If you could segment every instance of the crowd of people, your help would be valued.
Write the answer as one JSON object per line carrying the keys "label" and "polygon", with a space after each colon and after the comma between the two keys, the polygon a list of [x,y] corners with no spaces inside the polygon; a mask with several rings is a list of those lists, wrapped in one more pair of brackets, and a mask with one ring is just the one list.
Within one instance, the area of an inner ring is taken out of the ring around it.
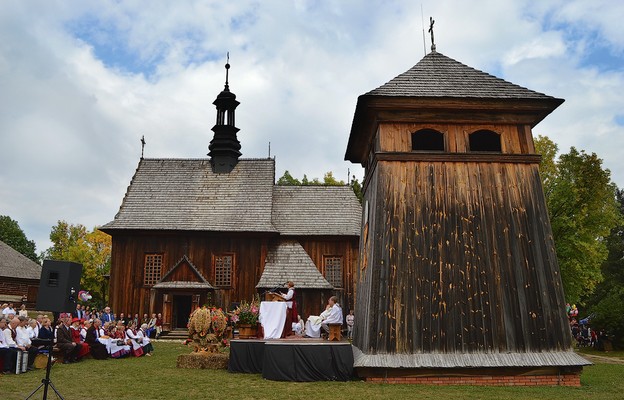
{"label": "crowd of people", "polygon": [[151,356],[153,349],[150,339],[158,337],[162,331],[162,315],[153,313],[151,317],[144,313],[142,320],[137,314],[132,317],[123,313],[113,314],[108,306],[102,312],[79,304],[72,313],[62,313],[54,325],[53,318],[41,313],[35,318],[29,318],[24,304],[17,313],[11,302],[0,306],[0,362],[3,366],[0,373],[15,373],[18,360],[24,353],[28,353],[26,371],[31,371],[37,354],[48,354],[48,349],[45,340],[50,340],[62,355],[63,363],[75,363],[89,355],[94,359],[121,358],[129,356]]}
{"label": "crowd of people", "polygon": [[577,305],[566,303],[566,313],[570,325],[571,333],[577,347],[592,347],[598,350],[608,350],[610,343],[608,336],[604,330],[597,330],[590,326],[591,316],[579,320],[579,311]]}

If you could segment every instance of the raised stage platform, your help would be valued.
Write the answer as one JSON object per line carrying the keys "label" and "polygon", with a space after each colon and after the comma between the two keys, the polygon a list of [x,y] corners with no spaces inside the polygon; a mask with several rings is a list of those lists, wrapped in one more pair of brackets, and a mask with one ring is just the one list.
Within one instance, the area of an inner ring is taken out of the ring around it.
{"label": "raised stage platform", "polygon": [[325,340],[300,338],[302,339],[281,339],[271,340],[249,339],[233,339],[230,344],[230,358],[228,368],[229,372],[236,373],[251,373],[262,374],[263,378],[270,380],[307,382],[314,381],[347,381],[352,379],[354,375],[354,360],[352,347],[349,342],[330,342]]}

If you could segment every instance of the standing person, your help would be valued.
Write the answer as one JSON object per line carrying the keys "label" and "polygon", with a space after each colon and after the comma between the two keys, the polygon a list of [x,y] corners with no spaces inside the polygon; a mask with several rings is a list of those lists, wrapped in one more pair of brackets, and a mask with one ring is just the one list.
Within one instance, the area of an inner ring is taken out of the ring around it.
{"label": "standing person", "polygon": [[349,339],[352,339],[353,334],[354,318],[354,314],[353,310],[350,310],[349,314],[346,317],[347,331],[347,335]]}
{"label": "standing person", "polygon": [[61,320],[61,324],[57,330],[57,347],[63,352],[63,364],[72,363],[78,361],[77,356],[83,346],[79,343],[74,342],[70,326],[72,318],[70,313],[62,313],[60,318]]}
{"label": "standing person", "polygon": [[107,322],[113,322],[115,321],[115,317],[114,316],[111,312],[111,308],[108,306],[107,305],[104,309],[104,311],[101,315],[100,319],[103,325],[104,324]]}
{"label": "standing person", "polygon": [[296,298],[295,294],[295,285],[293,281],[288,281],[286,285],[287,285],[288,291],[286,294],[281,294],[279,295],[285,299],[288,308],[284,336],[288,336],[293,334],[292,329],[292,322],[298,322],[298,315]]}
{"label": "standing person", "polygon": [[76,308],[73,312],[72,315],[74,318],[78,318],[80,320],[84,319],[84,312],[83,312],[80,304],[78,304],[77,303]]}
{"label": "standing person", "polygon": [[0,317],[0,356],[3,360],[3,369],[0,373],[5,374],[9,374],[14,372],[15,368],[15,363],[18,352],[17,346],[12,337],[12,333],[9,329],[7,325],[7,321],[5,317]]}

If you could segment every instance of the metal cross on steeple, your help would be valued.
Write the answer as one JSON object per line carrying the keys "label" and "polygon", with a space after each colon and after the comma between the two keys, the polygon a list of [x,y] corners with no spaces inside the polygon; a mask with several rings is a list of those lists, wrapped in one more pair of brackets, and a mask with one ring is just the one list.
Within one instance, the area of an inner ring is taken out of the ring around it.
{"label": "metal cross on steeple", "polygon": [[141,139],[142,152],[141,153],[141,159],[145,158],[144,157],[144,149],[146,142],[144,138],[144,134]]}
{"label": "metal cross on steeple", "polygon": [[229,77],[229,71],[230,67],[229,60],[229,52],[227,52],[227,60],[225,66],[226,71],[225,90],[228,91],[229,91],[229,81],[228,83]]}
{"label": "metal cross on steeple", "polygon": [[436,51],[436,48],[434,40],[434,33],[433,29],[435,21],[434,21],[432,17],[430,17],[430,26],[428,32],[430,32],[431,36],[431,51],[434,52]]}

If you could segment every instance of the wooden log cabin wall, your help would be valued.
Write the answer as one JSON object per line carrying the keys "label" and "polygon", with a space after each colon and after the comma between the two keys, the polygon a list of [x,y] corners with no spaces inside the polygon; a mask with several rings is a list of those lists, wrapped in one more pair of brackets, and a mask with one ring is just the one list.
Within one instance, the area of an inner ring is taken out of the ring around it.
{"label": "wooden log cabin wall", "polygon": [[558,373],[572,373],[574,383],[586,361],[572,353],[563,293],[548,214],[539,174],[540,155],[535,154],[531,128],[564,101],[517,86],[466,66],[433,50],[411,69],[358,99],[345,159],[360,163],[365,168],[362,230],[356,294],[355,365],[361,376],[372,378],[443,374],[463,368],[485,368],[481,373],[495,367],[508,368],[509,373],[535,374],[537,368],[558,368]]}

